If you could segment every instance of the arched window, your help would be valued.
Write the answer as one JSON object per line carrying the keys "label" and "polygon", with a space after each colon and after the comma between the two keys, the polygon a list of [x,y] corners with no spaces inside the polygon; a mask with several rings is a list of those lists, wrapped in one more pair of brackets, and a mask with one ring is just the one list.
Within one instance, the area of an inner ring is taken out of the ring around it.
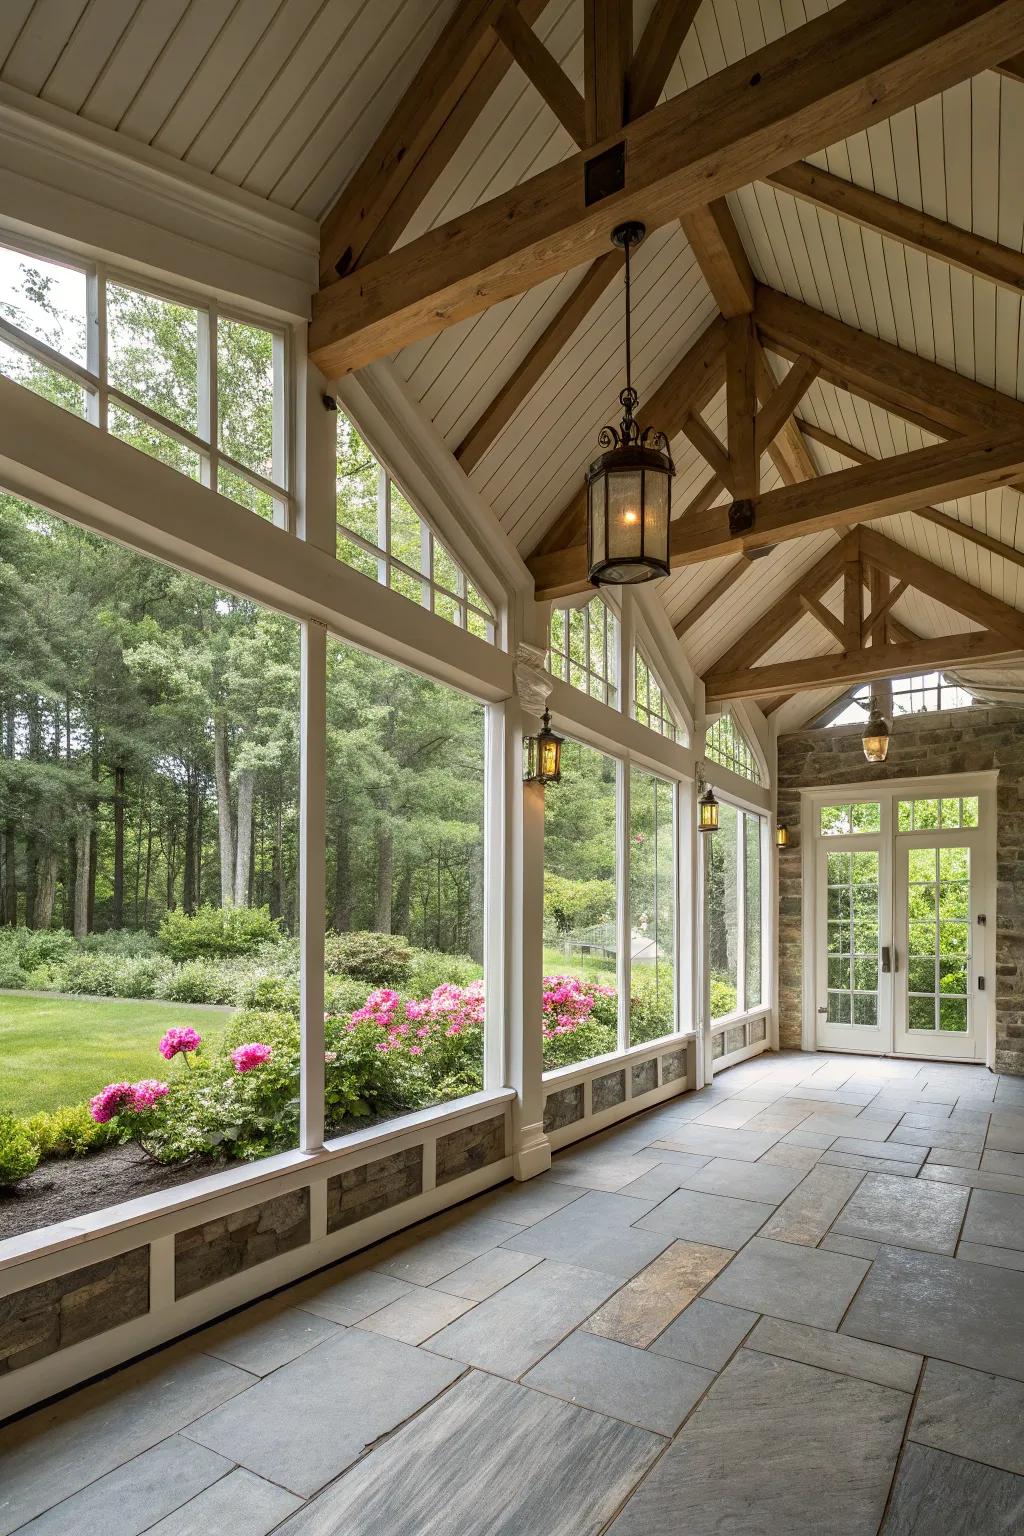
{"label": "arched window", "polygon": [[705,740],[705,754],[708,759],[759,785],[762,781],[757,761],[748,743],[731,715],[726,712],[707,730]]}
{"label": "arched window", "polygon": [[634,683],[633,714],[637,721],[673,741],[678,741],[680,734],[680,728],[672,713],[666,696],[656,675],[638,646],[634,653]]}
{"label": "arched window", "polygon": [[585,605],[571,608],[556,608],[552,610],[549,629],[549,668],[554,676],[597,699],[616,708],[619,704],[616,682],[619,643],[619,621],[598,594]]}
{"label": "arched window", "polygon": [[496,616],[491,604],[473,583],[419,512],[414,508],[389,471],[376,457],[345,414],[339,411],[337,461],[337,557],[345,563],[451,623],[493,643],[496,636]]}

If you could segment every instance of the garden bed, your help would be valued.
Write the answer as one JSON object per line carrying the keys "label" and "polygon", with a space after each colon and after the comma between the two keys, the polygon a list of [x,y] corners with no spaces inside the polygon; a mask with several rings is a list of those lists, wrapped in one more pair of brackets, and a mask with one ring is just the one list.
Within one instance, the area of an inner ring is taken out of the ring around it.
{"label": "garden bed", "polygon": [[14,1189],[0,1195],[0,1240],[67,1220],[184,1183],[230,1165],[212,1158],[168,1165],[154,1163],[137,1145],[111,1146],[81,1158],[45,1160]]}

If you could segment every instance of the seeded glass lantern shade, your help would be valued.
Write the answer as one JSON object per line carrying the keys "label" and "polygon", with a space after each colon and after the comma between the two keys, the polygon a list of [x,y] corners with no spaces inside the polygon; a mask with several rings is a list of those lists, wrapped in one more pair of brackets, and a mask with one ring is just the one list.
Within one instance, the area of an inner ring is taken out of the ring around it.
{"label": "seeded glass lantern shade", "polygon": [[886,761],[890,740],[890,728],[879,708],[876,701],[872,699],[869,717],[865,725],[862,737],[862,743],[866,761],[874,763],[880,763]]}
{"label": "seeded glass lantern shade", "polygon": [[669,532],[673,467],[669,454],[655,447],[628,443],[605,452],[590,465],[587,476],[589,580],[595,585],[638,583],[669,574]]}
{"label": "seeded glass lantern shade", "polygon": [[709,786],[699,800],[698,805],[698,825],[701,832],[716,832],[719,828],[719,803],[716,798],[713,791]]}
{"label": "seeded glass lantern shade", "polygon": [[638,396],[631,382],[630,288],[630,249],[644,238],[644,225],[629,223],[617,227],[611,239],[625,254],[626,338],[626,383],[619,396],[624,413],[618,426],[606,425],[599,434],[599,444],[606,450],[590,464],[587,474],[587,526],[589,579],[594,586],[636,584],[669,574],[669,536],[673,466],[664,434],[652,427],[641,428],[635,418]]}
{"label": "seeded glass lantern shade", "polygon": [[560,761],[561,747],[564,739],[550,728],[550,712],[546,708],[542,720],[542,728],[538,735],[527,738],[527,761],[524,779],[528,782],[535,782],[543,785],[560,783],[561,774]]}

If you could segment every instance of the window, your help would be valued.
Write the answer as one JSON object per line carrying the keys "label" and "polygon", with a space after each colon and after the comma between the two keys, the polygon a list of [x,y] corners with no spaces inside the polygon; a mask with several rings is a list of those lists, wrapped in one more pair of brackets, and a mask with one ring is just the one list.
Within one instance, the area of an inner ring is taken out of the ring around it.
{"label": "window", "polygon": [[0,282],[10,298],[0,303],[0,369],[9,377],[116,436],[126,443],[283,527],[290,526],[291,512],[286,459],[285,335],[220,311],[216,304],[169,297],[109,276],[101,265],[77,266],[0,247]]}
{"label": "window", "polygon": [[328,645],[327,760],[328,912],[326,1000],[328,1054],[364,1062],[365,1076],[352,1097],[328,1081],[327,1134],[339,1135],[365,1124],[367,1114],[384,1117],[444,1101],[483,1088],[484,979],[484,806],[485,714],[483,706],[466,695],[333,639]]}
{"label": "window", "polygon": [[658,680],[638,647],[634,651],[634,689],[633,712],[637,721],[673,741],[678,740],[679,730]]}
{"label": "window", "polygon": [[552,609],[549,631],[549,666],[553,675],[590,696],[618,708],[617,670],[619,643],[619,622],[600,596],[596,595],[583,607]]}
{"label": "window", "polygon": [[754,755],[731,715],[724,714],[706,731],[705,744],[705,753],[708,758],[756,784],[761,784],[761,774]]}
{"label": "window", "polygon": [[616,1050],[618,1039],[616,838],[617,760],[579,743],[567,740],[562,749],[562,779],[558,790],[545,794],[544,936],[545,940],[543,1021],[545,1069],[577,1063]]}
{"label": "window", "polygon": [[898,831],[905,832],[939,829],[946,830],[955,830],[978,827],[979,801],[977,796],[900,800],[898,804]]}
{"label": "window", "polygon": [[49,1158],[87,1150],[60,1171],[60,1216],[46,1195],[54,1176],[43,1168],[4,1211],[7,1234],[181,1182],[183,1166],[202,1176],[235,1159],[251,1160],[298,1145],[299,626],[296,622],[0,493],[0,1050],[0,1112],[14,1113]]}
{"label": "window", "polygon": [[675,1018],[675,849],[674,786],[667,781],[633,767],[630,774],[630,819],[629,840],[631,925],[629,1043],[634,1045],[659,1038],[673,1031]]}
{"label": "window", "polygon": [[[891,681],[893,716],[973,707],[974,700],[971,694],[939,673],[935,672]],[[817,723],[822,726],[861,723],[867,719],[873,692],[877,692],[878,685],[867,684],[847,694],[829,709]]]}
{"label": "window", "polygon": [[704,904],[705,955],[710,993],[710,1015],[713,1022],[763,1005],[764,946],[763,941],[762,850],[765,819],[722,801],[719,830],[702,838],[704,873]]}
{"label": "window", "polygon": [[878,833],[881,826],[881,809],[879,801],[824,805],[820,808],[819,823],[821,836],[854,835],[864,833]]}
{"label": "window", "polygon": [[338,412],[337,495],[337,558],[455,625],[491,642],[496,638],[496,617],[493,608],[408,500],[387,469],[374,456],[349,419]]}

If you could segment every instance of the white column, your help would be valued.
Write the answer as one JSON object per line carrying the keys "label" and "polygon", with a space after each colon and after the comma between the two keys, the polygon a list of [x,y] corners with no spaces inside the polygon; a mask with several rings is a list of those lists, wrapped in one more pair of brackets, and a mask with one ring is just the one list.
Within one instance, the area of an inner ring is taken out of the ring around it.
{"label": "white column", "polygon": [[[318,1150],[324,1141],[324,943],[326,920],[326,695],[327,631],[323,625],[307,620],[302,626],[300,796],[300,1027],[301,1031],[300,1146],[305,1152]],[[323,397],[331,393],[327,381],[311,364],[298,369],[297,438],[303,449],[298,456],[297,497],[299,535],[327,553],[334,553],[336,532],[336,414],[325,405]]]}
{"label": "white column", "polygon": [[517,699],[505,704],[506,823],[508,830],[506,872],[508,1083],[517,1093],[512,1116],[514,1177],[524,1181],[550,1168],[551,1150],[543,1128],[542,990],[543,970],[544,787],[522,782],[522,735],[535,732],[540,724],[524,715]]}

